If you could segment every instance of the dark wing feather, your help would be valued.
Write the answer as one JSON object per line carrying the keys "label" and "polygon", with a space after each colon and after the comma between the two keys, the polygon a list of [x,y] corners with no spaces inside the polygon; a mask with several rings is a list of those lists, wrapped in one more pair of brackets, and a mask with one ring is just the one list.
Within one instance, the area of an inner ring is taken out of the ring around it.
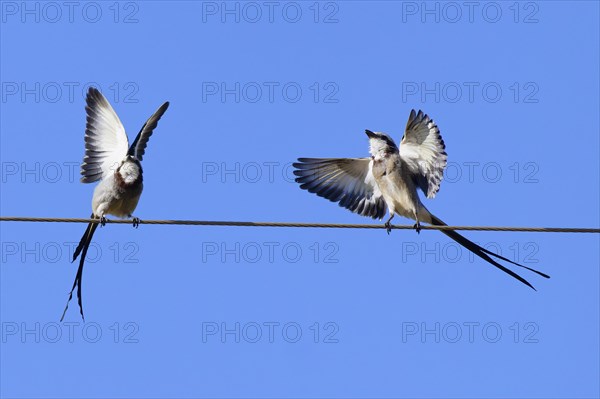
{"label": "dark wing feather", "polygon": [[132,155],[140,161],[142,161],[148,141],[154,130],[157,126],[158,122],[169,106],[169,102],[166,102],[159,107],[159,108],[146,122],[142,127],[140,131],[131,145],[128,151],[128,155]]}
{"label": "dark wing feather", "polygon": [[386,204],[371,172],[371,158],[300,158],[297,163],[292,164],[297,169],[293,172],[297,177],[296,182],[300,183],[300,188],[304,189],[319,196],[326,198],[355,213],[376,219],[382,219],[386,212]]}

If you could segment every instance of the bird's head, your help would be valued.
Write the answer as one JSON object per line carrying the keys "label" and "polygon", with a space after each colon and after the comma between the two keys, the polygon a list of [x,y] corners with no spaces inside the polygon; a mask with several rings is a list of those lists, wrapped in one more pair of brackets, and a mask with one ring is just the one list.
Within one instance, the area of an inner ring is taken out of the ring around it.
{"label": "bird's head", "polygon": [[369,150],[372,157],[377,158],[383,158],[390,154],[398,152],[398,148],[393,140],[390,136],[385,133],[381,132],[373,132],[367,129],[365,132],[369,138],[370,149]]}
{"label": "bird's head", "polygon": [[142,170],[141,163],[133,156],[127,155],[121,162],[116,172],[122,179],[125,184],[133,184],[139,182],[142,178]]}

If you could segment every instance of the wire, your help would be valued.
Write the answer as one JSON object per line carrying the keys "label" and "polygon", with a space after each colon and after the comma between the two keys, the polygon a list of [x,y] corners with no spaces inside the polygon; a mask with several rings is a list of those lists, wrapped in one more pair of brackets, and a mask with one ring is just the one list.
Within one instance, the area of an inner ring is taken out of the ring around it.
{"label": "wire", "polygon": [[[159,225],[182,225],[215,226],[258,227],[314,228],[371,229],[385,229],[386,227],[382,224],[344,224],[322,223],[266,222],[213,221],[191,220],[140,220],[138,224]],[[491,226],[428,226],[422,225],[421,230],[457,230],[490,231],[533,232],[580,233],[600,233],[600,228],[571,228],[549,227],[513,227]],[[0,217],[0,222],[48,222],[71,223],[99,223],[100,219],[76,218],[47,218],[25,217]],[[106,219],[106,223],[117,224],[133,224],[133,220],[112,220]],[[391,229],[414,229],[414,225],[392,225]]]}

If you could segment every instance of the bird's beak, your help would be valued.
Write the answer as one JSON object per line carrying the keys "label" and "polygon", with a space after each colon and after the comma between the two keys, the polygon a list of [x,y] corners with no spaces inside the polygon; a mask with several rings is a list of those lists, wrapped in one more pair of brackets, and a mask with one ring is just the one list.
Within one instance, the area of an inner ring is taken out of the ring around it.
{"label": "bird's beak", "polygon": [[366,135],[370,138],[377,138],[377,136],[371,131],[367,129],[368,130],[365,130]]}

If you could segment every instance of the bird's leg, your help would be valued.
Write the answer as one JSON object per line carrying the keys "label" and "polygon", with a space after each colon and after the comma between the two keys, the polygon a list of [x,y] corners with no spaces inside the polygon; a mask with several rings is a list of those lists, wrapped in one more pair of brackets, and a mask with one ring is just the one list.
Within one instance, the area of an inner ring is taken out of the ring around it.
{"label": "bird's leg", "polygon": [[100,224],[103,228],[105,225],[107,220],[103,214],[100,218]]}
{"label": "bird's leg", "polygon": [[[133,222],[133,226],[134,228],[138,228],[141,221],[139,218],[135,217],[132,218]],[[129,215],[129,217],[132,217],[132,215]]]}
{"label": "bird's leg", "polygon": [[418,216],[415,211],[415,218],[416,222],[413,227],[416,231],[419,235],[420,234],[421,228],[420,222],[419,221]]}
{"label": "bird's leg", "polygon": [[384,226],[385,226],[388,234],[389,235],[392,229],[391,227],[391,223],[390,223],[393,218],[394,218],[395,214],[392,213],[392,214],[388,220],[386,222]]}
{"label": "bird's leg", "polygon": [[418,220],[417,221],[414,225],[415,226],[413,226],[417,233],[420,234],[421,228],[421,226]]}

